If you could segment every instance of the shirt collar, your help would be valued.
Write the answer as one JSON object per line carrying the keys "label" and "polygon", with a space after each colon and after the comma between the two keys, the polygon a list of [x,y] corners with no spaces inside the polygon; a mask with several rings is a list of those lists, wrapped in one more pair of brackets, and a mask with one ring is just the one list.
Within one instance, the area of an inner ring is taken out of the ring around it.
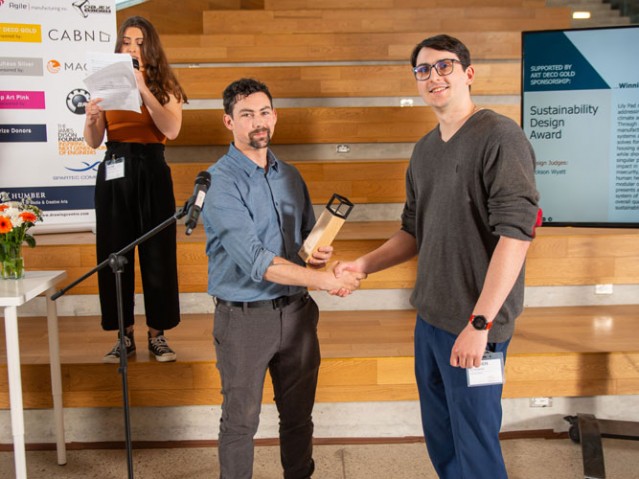
{"label": "shirt collar", "polygon": [[[236,161],[236,162],[248,176],[251,176],[259,170],[264,170],[245,155],[231,143],[227,155]],[[269,171],[273,171],[277,173],[279,169],[279,161],[271,150],[268,148],[267,155],[267,160],[269,167]]]}

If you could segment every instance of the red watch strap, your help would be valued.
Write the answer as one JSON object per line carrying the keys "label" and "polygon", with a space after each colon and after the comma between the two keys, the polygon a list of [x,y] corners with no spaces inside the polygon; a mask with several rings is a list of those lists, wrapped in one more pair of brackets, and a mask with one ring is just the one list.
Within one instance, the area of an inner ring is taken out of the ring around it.
{"label": "red watch strap", "polygon": [[[487,331],[491,329],[494,321],[490,321],[490,322],[487,321],[485,330]],[[471,323],[472,323],[476,315],[471,314],[469,321]]]}

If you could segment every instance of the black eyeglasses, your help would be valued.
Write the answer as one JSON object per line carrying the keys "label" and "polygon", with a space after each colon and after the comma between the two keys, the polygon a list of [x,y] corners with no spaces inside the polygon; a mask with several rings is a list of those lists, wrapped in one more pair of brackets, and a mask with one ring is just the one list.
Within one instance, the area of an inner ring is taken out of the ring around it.
{"label": "black eyeglasses", "polygon": [[450,75],[453,71],[455,62],[462,64],[459,60],[455,59],[443,59],[438,61],[434,65],[426,64],[422,64],[417,66],[413,68],[413,72],[415,77],[417,81],[423,81],[428,80],[431,76],[433,68],[436,70],[439,76],[445,76]]}

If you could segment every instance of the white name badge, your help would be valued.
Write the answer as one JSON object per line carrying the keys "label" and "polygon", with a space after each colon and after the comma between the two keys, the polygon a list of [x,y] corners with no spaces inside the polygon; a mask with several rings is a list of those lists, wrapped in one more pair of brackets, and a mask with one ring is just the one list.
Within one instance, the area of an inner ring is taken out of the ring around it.
{"label": "white name badge", "polygon": [[503,384],[504,380],[504,366],[503,353],[499,352],[495,353],[487,352],[483,356],[480,367],[466,369],[468,387],[473,387],[490,385]]}
{"label": "white name badge", "polygon": [[124,161],[124,157],[116,158],[106,161],[105,181],[121,178],[125,177]]}

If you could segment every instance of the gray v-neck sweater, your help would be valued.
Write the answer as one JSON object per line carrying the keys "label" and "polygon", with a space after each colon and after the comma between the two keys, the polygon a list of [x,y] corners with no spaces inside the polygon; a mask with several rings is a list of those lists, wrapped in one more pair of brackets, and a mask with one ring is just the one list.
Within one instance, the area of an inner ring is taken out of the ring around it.
{"label": "gray v-neck sweater", "polygon": [[[482,288],[489,263],[500,236],[532,241],[538,210],[538,197],[534,176],[534,152],[520,127],[511,120],[490,110],[479,110],[446,142],[442,142],[438,126],[415,145],[406,176],[407,199],[402,216],[402,229],[416,237],[418,252],[418,269],[415,287],[410,302],[426,322],[457,335],[466,326]],[[524,273],[523,269],[499,313],[489,334],[489,342],[503,342],[512,336],[515,319],[523,310]]]}

